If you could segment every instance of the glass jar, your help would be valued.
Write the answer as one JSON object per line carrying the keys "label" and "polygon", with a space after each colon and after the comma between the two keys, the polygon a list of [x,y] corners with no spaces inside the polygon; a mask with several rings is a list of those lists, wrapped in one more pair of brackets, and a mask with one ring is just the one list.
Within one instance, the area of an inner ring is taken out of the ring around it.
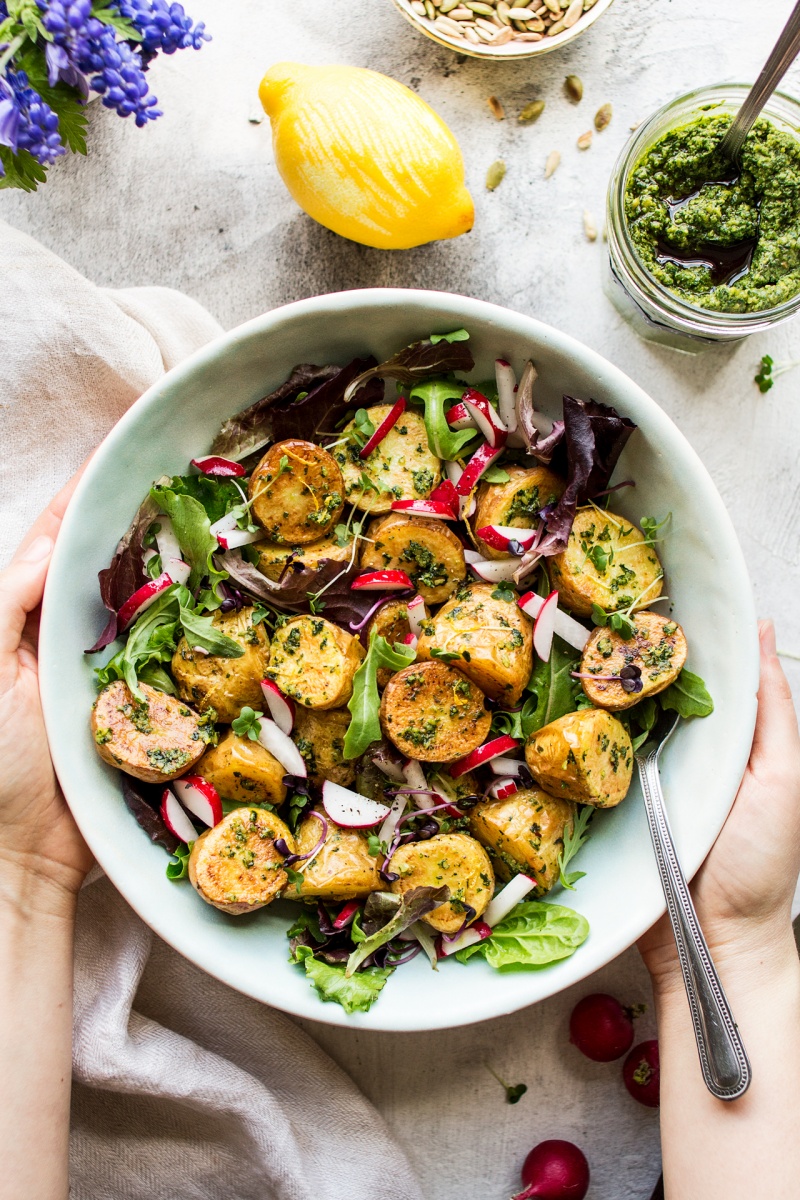
{"label": "glass jar", "polygon": [[[756,312],[730,313],[713,311],[691,304],[677,296],[653,277],[640,260],[630,237],[624,211],[624,201],[629,175],[646,152],[670,130],[686,125],[699,116],[733,114],[741,107],[750,86],[743,84],[721,84],[697,89],[674,100],[657,111],[635,131],[620,155],[610,181],[607,200],[608,273],[606,283],[607,294],[621,313],[644,338],[688,352],[696,352],[712,344],[736,341],[752,333],[766,331],[800,310],[800,293],[771,309]],[[782,131],[800,137],[800,102],[783,93],[775,92],[761,114]]]}

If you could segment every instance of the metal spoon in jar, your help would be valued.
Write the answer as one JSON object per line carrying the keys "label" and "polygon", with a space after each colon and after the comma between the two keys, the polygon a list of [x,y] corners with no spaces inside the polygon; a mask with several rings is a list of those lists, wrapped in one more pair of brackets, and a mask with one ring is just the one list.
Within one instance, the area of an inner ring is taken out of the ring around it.
{"label": "metal spoon in jar", "polygon": [[746,138],[762,109],[800,50],[800,0],[796,5],[755,83],[751,89],[720,144],[719,150],[732,163],[737,164]]}

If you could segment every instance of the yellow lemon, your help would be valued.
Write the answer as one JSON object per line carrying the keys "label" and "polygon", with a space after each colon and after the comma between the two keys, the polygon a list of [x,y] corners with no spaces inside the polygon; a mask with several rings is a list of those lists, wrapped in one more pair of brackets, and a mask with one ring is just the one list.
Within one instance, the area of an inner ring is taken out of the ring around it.
{"label": "yellow lemon", "polygon": [[270,119],[277,167],[293,199],[316,221],[340,235],[369,246],[384,249],[403,249],[459,235],[473,228],[474,204],[465,186],[462,154],[452,133],[432,109],[404,85],[375,71],[345,66],[310,66],[284,61],[272,67],[261,81],[259,97]]}

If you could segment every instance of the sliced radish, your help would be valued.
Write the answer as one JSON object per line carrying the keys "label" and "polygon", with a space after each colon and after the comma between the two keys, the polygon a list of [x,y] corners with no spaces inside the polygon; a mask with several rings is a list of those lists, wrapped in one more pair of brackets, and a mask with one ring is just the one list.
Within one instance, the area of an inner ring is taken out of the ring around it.
{"label": "sliced radish", "polygon": [[423,622],[427,616],[426,606],[423,597],[419,593],[408,602],[407,609],[408,620],[411,633],[417,638],[421,635]]}
{"label": "sliced radish", "polygon": [[455,511],[458,507],[459,497],[453,482],[449,478],[441,481],[431,493],[428,499],[434,502],[446,504]]}
{"label": "sliced radish", "polygon": [[507,441],[508,431],[494,408],[485,396],[474,389],[468,389],[462,398],[462,402],[478,428],[492,448],[502,448]]}
{"label": "sliced radish", "polygon": [[[574,648],[582,652],[585,648],[590,636],[590,632],[570,615],[559,608],[556,613],[555,626],[555,633]],[[528,592],[519,599],[519,607],[530,617],[535,620],[545,603],[545,598],[533,592]]]}
{"label": "sliced radish", "polygon": [[260,529],[254,532],[245,530],[235,529],[216,536],[220,546],[224,549],[235,549],[245,545],[264,540],[264,531]]}
{"label": "sliced radish", "polygon": [[329,780],[324,780],[322,790],[323,805],[329,817],[338,825],[351,828],[369,828],[384,820],[391,813],[388,806],[363,796]]}
{"label": "sliced radish", "polygon": [[474,491],[468,495],[463,496],[458,493],[458,483],[463,473],[463,467],[458,463],[454,461],[447,461],[445,464],[445,470],[449,481],[455,486],[458,497],[458,507],[459,515],[462,520],[472,515],[476,507],[476,500]]}
{"label": "sliced radish", "polygon": [[449,426],[458,431],[470,428],[477,428],[476,423],[463,402],[459,402],[450,408],[445,415],[445,419]]}
{"label": "sliced radish", "polygon": [[514,556],[505,559],[495,560],[481,560],[470,563],[470,567],[478,577],[487,582],[512,582],[520,560]]}
{"label": "sliced radish", "polygon": [[551,652],[556,620],[557,610],[558,592],[554,590],[547,597],[535,621],[533,633],[533,647],[540,658],[544,661],[548,660]]}
{"label": "sliced radish", "polygon": [[[431,791],[419,760],[409,759],[404,764],[402,770],[404,779],[408,787],[420,792]],[[421,795],[413,795],[412,799],[417,808],[429,807],[428,799]]]}
{"label": "sliced radish", "polygon": [[186,585],[191,574],[191,566],[180,558],[162,558],[161,563],[163,570],[167,573],[174,583],[181,585]]}
{"label": "sliced radish", "polygon": [[283,694],[277,686],[270,680],[264,678],[261,682],[261,688],[272,719],[281,731],[287,736],[291,734],[294,725],[295,715],[295,707],[294,702]]}
{"label": "sliced radish", "polygon": [[181,561],[183,557],[181,548],[174,530],[171,519],[165,515],[159,515],[155,523],[158,527],[155,537],[156,544],[162,561],[162,566],[166,570],[166,561],[169,559]]}
{"label": "sliced radish", "polygon": [[402,783],[406,782],[402,763],[394,758],[383,748],[379,748],[372,756],[372,761],[377,768],[388,778],[395,782]]}
{"label": "sliced radish", "polygon": [[197,831],[179,802],[176,796],[170,788],[165,788],[162,796],[161,815],[170,832],[180,840],[187,844],[197,839]]}
{"label": "sliced radish", "polygon": [[359,457],[365,460],[383,440],[397,422],[399,418],[406,408],[407,402],[404,397],[400,397],[359,452]]}
{"label": "sliced radish", "polygon": [[447,815],[457,819],[464,815],[453,802],[453,797],[447,794],[442,786],[433,781],[429,786],[432,792],[434,792],[448,807],[444,810]]}
{"label": "sliced radish", "polygon": [[476,536],[494,549],[521,557],[523,553],[531,547],[536,536],[536,531],[532,529],[491,524],[480,528],[476,531]]}
{"label": "sliced radish", "polygon": [[507,754],[519,748],[520,742],[509,735],[501,735],[478,747],[469,754],[451,765],[449,769],[451,777],[456,778],[499,756]]}
{"label": "sliced radish", "polygon": [[247,473],[244,466],[230,459],[218,456],[208,456],[191,460],[191,465],[203,474],[217,476],[233,476],[242,477]]}
{"label": "sliced radish", "polygon": [[215,787],[200,775],[187,775],[174,781],[172,787],[183,807],[207,826],[212,827],[222,820],[223,812],[220,797]]}
{"label": "sliced radish", "polygon": [[358,901],[353,900],[345,904],[338,915],[333,922],[333,927],[338,930],[346,928],[352,921],[359,910],[360,906]]}
{"label": "sliced radish", "polygon": [[417,649],[418,641],[418,637],[414,633],[410,632],[403,637],[403,644],[411,647],[415,650]]}
{"label": "sliced radish", "polygon": [[514,794],[519,790],[519,786],[515,778],[508,776],[504,776],[498,779],[489,788],[487,793],[489,797],[495,800],[503,800]]}
{"label": "sliced radish", "polygon": [[537,886],[536,880],[524,874],[519,874],[514,876],[489,904],[484,915],[484,921],[492,928],[505,918],[528,893]]}
{"label": "sliced radish", "polygon": [[404,571],[396,569],[365,572],[351,582],[351,590],[380,591],[385,591],[406,589],[413,590],[412,581]]}
{"label": "sliced radish", "polygon": [[121,631],[125,629],[153,604],[161,593],[173,585],[173,579],[164,571],[158,578],[149,581],[137,590],[121,607],[117,615],[118,624]]}
{"label": "sliced radish", "polygon": [[499,359],[495,360],[495,375],[498,392],[498,406],[499,414],[509,434],[517,430],[518,420],[516,409],[516,379],[514,370],[506,360]]}
{"label": "sliced radish", "polygon": [[391,509],[396,512],[404,512],[408,514],[454,521],[458,520],[459,516],[456,510],[446,503],[429,499],[407,499],[392,502]]}
{"label": "sliced radish", "polygon": [[238,516],[236,510],[231,510],[216,521],[211,524],[209,530],[212,536],[217,538],[237,528]]}
{"label": "sliced radish", "polygon": [[490,768],[495,775],[502,777],[512,777],[519,780],[524,780],[526,776],[530,778],[530,773],[527,764],[524,760],[501,756],[492,760],[490,764]]}
{"label": "sliced radish", "polygon": [[480,552],[470,548],[464,548],[464,554],[465,562],[470,565],[487,561],[483,557]]}
{"label": "sliced radish", "polygon": [[265,717],[261,717],[258,721],[259,729],[258,741],[281,765],[288,774],[304,778],[308,777],[306,764],[297,747],[288,735],[278,726],[276,722]]}
{"label": "sliced radish", "polygon": [[441,957],[448,957],[460,950],[477,943],[491,936],[492,929],[484,920],[478,920],[464,930],[456,937],[449,940],[443,937],[437,940],[437,949]]}
{"label": "sliced radish", "polygon": [[409,797],[408,793],[399,793],[394,796],[388,814],[384,820],[378,833],[378,839],[388,847],[394,838],[395,832],[407,808]]}
{"label": "sliced radish", "polygon": [[484,472],[499,458],[503,451],[502,445],[494,449],[487,440],[471,457],[455,486],[459,496],[468,496],[476,485]]}

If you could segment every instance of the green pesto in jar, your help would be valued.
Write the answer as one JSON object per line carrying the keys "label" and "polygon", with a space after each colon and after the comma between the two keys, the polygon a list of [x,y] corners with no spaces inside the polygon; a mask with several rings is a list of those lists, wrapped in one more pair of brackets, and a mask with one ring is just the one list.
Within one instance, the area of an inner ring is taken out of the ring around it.
{"label": "green pesto in jar", "polygon": [[764,119],[758,120],[744,143],[739,170],[733,168],[716,149],[732,118],[708,115],[667,132],[639,160],[627,181],[624,209],[631,239],[644,268],[662,285],[685,302],[713,311],[734,313],[759,312],[773,308],[800,293],[800,140]]}

